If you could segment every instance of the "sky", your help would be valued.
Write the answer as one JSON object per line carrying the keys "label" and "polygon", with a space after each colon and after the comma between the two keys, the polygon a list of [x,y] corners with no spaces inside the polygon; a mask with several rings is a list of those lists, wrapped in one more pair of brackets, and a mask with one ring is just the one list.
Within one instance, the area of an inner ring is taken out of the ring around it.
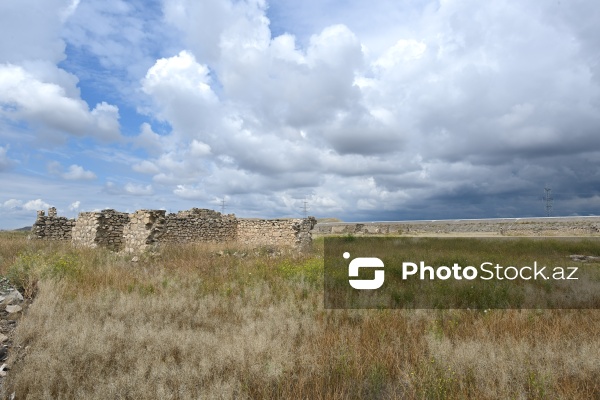
{"label": "sky", "polygon": [[33,224],[37,210],[55,206],[60,216],[75,217],[80,212],[110,208],[130,213],[138,209],[164,209],[171,212],[197,207],[221,210],[242,217],[302,217],[305,204],[310,215],[356,221],[546,216],[545,187],[552,189],[552,216],[600,215],[600,23],[600,6],[596,0],[545,1],[413,0],[303,0],[130,0],[1,0],[0,11],[0,228],[11,229]]}

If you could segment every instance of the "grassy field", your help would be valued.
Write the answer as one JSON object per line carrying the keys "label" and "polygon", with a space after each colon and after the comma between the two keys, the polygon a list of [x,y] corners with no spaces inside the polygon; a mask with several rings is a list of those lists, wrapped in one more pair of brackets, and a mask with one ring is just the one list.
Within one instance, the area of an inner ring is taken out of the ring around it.
{"label": "grassy field", "polygon": [[280,254],[272,249],[248,250],[222,245],[193,245],[165,247],[160,254],[142,256],[138,261],[103,250],[77,249],[54,243],[27,242],[24,235],[3,233],[0,237],[0,274],[9,277],[27,296],[36,298],[18,324],[9,361],[12,367],[4,383],[4,397],[15,391],[17,399],[195,399],[199,398],[372,399],[491,399],[600,398],[600,310],[325,310],[323,306],[323,240],[317,241],[311,254]]}

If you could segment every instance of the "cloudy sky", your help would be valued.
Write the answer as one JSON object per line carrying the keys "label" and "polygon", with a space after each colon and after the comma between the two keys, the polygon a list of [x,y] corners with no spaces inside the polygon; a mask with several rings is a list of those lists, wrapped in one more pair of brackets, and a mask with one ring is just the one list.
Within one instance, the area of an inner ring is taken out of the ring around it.
{"label": "cloudy sky", "polygon": [[226,212],[245,217],[300,217],[305,200],[312,215],[350,220],[384,220],[544,216],[544,186],[552,188],[554,215],[600,215],[600,7],[596,0],[543,1],[415,0],[343,0],[155,0],[1,0],[0,11],[0,228],[9,229],[32,224],[36,210],[55,205],[61,215],[73,217],[79,212],[107,208],[128,211],[150,207],[175,211],[195,207],[219,209],[223,198]]}

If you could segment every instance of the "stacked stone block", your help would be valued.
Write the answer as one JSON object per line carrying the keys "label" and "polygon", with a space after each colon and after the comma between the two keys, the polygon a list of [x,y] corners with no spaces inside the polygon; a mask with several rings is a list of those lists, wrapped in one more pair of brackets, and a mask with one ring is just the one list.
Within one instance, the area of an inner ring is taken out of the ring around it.
{"label": "stacked stone block", "polygon": [[109,209],[98,212],[82,212],[76,221],[57,217],[55,209],[49,210],[49,216],[45,216],[43,211],[38,212],[38,217],[32,229],[35,239],[71,240],[73,245],[89,247],[105,247],[113,250],[134,253],[145,251],[151,246],[161,243],[212,242],[237,242],[244,245],[255,246],[270,245],[303,248],[310,244],[312,239],[311,230],[317,222],[313,217],[305,219],[237,219],[234,214],[224,215],[212,210],[194,208],[174,214],[165,215],[165,210],[139,210],[131,214],[122,213]]}
{"label": "stacked stone block", "polygon": [[161,241],[175,243],[198,242],[224,242],[234,240],[236,236],[237,228],[237,219],[233,214],[225,215],[212,210],[194,208],[191,210],[182,211],[175,214],[171,213],[166,216],[166,229]]}
{"label": "stacked stone block", "polygon": [[[192,208],[193,209],[180,211],[175,214],[168,214],[171,215],[175,215],[179,218],[193,218],[214,219],[219,219],[225,216],[219,212],[212,210],[208,209]],[[233,214],[228,215],[233,217]]]}
{"label": "stacked stone block", "polygon": [[310,244],[312,240],[311,231],[317,222],[313,216],[305,219],[238,219],[237,239],[238,243],[251,246],[266,245],[288,246],[302,248]]}
{"label": "stacked stone block", "polygon": [[165,232],[165,210],[139,210],[134,213],[129,215],[129,223],[125,226],[123,231],[124,245],[125,252],[134,253],[143,252],[160,241]]}
{"label": "stacked stone block", "polygon": [[529,219],[525,218],[488,220],[458,220],[375,222],[354,223],[350,222],[320,223],[314,227],[313,233],[321,235],[334,234],[418,234],[484,234],[529,236],[596,235],[600,234],[600,217],[570,217],[566,218]]}
{"label": "stacked stone block", "polygon": [[118,212],[112,209],[106,209],[99,212],[84,212],[80,213],[72,232],[72,244],[79,246],[92,247],[102,246],[117,251],[121,250],[124,244],[123,235],[124,228],[129,222],[129,214]]}
{"label": "stacked stone block", "polygon": [[309,247],[312,243],[312,230],[315,226],[317,222],[315,217],[310,217],[298,220],[296,219],[291,228],[294,230],[295,239],[294,246],[303,249]]}
{"label": "stacked stone block", "polygon": [[100,245],[116,251],[123,249],[123,236],[124,228],[129,222],[129,215],[127,214],[110,209],[108,210],[102,210],[101,215],[100,224],[98,234],[98,242]]}
{"label": "stacked stone block", "polygon": [[75,246],[90,247],[97,247],[96,238],[96,234],[99,224],[99,212],[80,212],[75,225],[73,229],[72,242]]}
{"label": "stacked stone block", "polygon": [[34,239],[43,240],[71,240],[73,227],[74,229],[75,220],[57,216],[56,208],[52,207],[48,210],[48,216],[46,216],[44,211],[38,211],[36,220],[31,230],[32,236]]}

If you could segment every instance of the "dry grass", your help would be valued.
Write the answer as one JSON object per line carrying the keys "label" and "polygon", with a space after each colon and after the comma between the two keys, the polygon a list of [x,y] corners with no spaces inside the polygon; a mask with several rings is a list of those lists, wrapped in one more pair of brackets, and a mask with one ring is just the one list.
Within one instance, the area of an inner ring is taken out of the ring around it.
{"label": "dry grass", "polygon": [[[6,271],[10,265],[12,265],[18,256],[20,254],[28,247],[27,232],[2,231],[0,234],[0,271]],[[29,245],[33,245],[33,243],[29,243]]]}
{"label": "dry grass", "polygon": [[600,338],[596,331],[600,323],[599,310],[502,311],[430,310],[323,310],[322,248],[306,256],[287,255],[273,256],[269,250],[258,252],[197,245],[171,247],[158,256],[148,256],[133,264],[128,258],[99,250],[80,250],[44,245],[6,244],[0,238],[1,254],[13,267],[2,266],[7,274],[26,261],[16,255],[23,252],[36,261],[38,267],[28,270],[36,280],[36,299],[16,329],[15,344],[20,350],[11,354],[13,367],[5,383],[6,394],[15,391],[17,399],[84,399],[309,398],[348,399],[381,398],[438,399],[489,398],[540,399],[544,398],[585,399],[600,397]]}

